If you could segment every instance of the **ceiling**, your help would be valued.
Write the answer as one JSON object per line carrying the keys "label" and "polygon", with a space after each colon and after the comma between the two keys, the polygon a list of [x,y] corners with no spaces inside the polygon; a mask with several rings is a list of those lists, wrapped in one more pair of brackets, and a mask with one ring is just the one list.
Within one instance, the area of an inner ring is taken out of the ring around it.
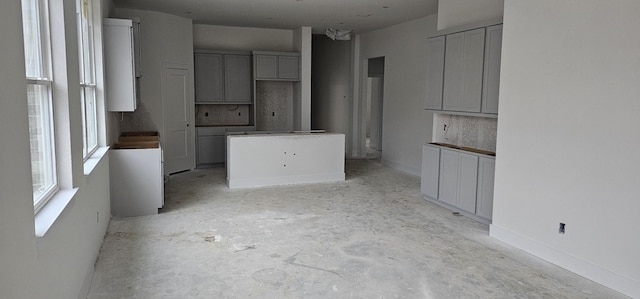
{"label": "ceiling", "polygon": [[363,33],[408,21],[432,14],[437,13],[438,0],[114,0],[115,6],[119,8],[128,8],[163,12],[192,19],[195,24],[205,24],[231,26],[288,29],[293,29],[305,26],[312,27],[315,32],[322,32],[328,28],[333,28],[345,30],[352,30],[356,33]]}

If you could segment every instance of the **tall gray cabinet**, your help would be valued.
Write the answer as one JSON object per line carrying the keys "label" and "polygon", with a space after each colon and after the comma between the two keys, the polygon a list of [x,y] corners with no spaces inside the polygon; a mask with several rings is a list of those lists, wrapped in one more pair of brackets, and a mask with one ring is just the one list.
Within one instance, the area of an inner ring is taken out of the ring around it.
{"label": "tall gray cabinet", "polygon": [[431,37],[427,41],[427,92],[424,107],[427,110],[443,111],[463,113],[498,114],[498,99],[502,36],[502,24]]}

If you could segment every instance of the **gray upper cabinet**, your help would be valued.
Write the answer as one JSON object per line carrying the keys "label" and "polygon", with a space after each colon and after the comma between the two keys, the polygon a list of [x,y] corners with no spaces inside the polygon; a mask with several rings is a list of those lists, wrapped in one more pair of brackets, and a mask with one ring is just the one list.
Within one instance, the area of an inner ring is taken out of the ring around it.
{"label": "gray upper cabinet", "polygon": [[252,100],[251,66],[251,60],[250,55],[242,54],[195,53],[194,56],[196,103],[212,103],[251,104]]}
{"label": "gray upper cabinet", "polygon": [[481,112],[482,84],[484,52],[485,32],[484,28],[483,28],[452,34],[446,36],[446,42],[444,72],[443,105],[443,110],[466,112]]}
{"label": "gray upper cabinet", "polygon": [[440,36],[427,39],[427,93],[425,105],[425,109],[436,110],[442,110],[443,82],[445,55],[445,36]]}
{"label": "gray upper cabinet", "polygon": [[224,55],[225,66],[224,69],[225,78],[224,82],[225,102],[251,102],[251,80],[251,63],[250,56],[246,55]]}
{"label": "gray upper cabinet", "polygon": [[483,113],[498,114],[498,100],[500,76],[501,50],[502,46],[502,25],[495,25],[487,28],[486,34],[485,51],[484,77],[483,88],[482,111]]}
{"label": "gray upper cabinet", "polygon": [[486,114],[497,114],[500,73],[502,34],[502,24],[427,38],[427,94],[425,102],[425,110],[431,110],[446,111],[463,114],[471,113]]}
{"label": "gray upper cabinet", "polygon": [[271,79],[278,79],[278,57],[275,55],[255,55],[256,78]]}
{"label": "gray upper cabinet", "polygon": [[281,79],[286,79],[299,80],[299,56],[278,56],[278,77]]}
{"label": "gray upper cabinet", "polygon": [[433,199],[438,199],[438,188],[440,172],[440,148],[438,147],[428,145],[424,145],[422,153],[422,161],[421,184],[421,193]]}
{"label": "gray upper cabinet", "polygon": [[299,74],[300,62],[299,53],[279,52],[253,51],[254,58],[255,74],[255,80],[267,80],[290,81],[300,81]]}
{"label": "gray upper cabinet", "polygon": [[223,102],[223,57],[219,54],[195,54],[194,57],[195,79],[195,90],[196,102]]}

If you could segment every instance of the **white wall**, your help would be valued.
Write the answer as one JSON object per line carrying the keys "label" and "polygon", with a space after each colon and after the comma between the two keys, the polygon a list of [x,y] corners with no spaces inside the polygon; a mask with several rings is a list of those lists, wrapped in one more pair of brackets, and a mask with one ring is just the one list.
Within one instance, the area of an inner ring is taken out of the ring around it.
{"label": "white wall", "polygon": [[313,35],[312,75],[313,79],[312,86],[312,129],[323,129],[329,131],[350,135],[351,113],[352,98],[351,93],[351,43],[348,41],[334,41],[323,35]]}
{"label": "white wall", "polygon": [[[0,197],[3,205],[0,211],[0,288],[3,298],[75,298],[82,297],[93,272],[93,267],[109,220],[109,178],[108,157],[99,163],[90,175],[82,175],[82,156],[77,156],[77,148],[71,151],[72,184],[80,190],[44,237],[35,238],[28,135],[25,74],[24,67],[20,0],[0,1],[0,64],[0,128],[0,179]],[[75,30],[67,30],[73,34],[66,37],[69,46],[65,55],[70,62],[68,66],[69,77],[78,78],[78,62],[76,43],[77,38]],[[80,127],[80,93],[70,93],[68,98],[59,100],[68,102],[68,113],[73,127]],[[75,0],[64,0],[65,13],[64,17],[70,26],[75,27]],[[70,130],[72,146],[77,147],[77,140],[83,140],[77,130]]]}
{"label": "white wall", "polygon": [[239,50],[250,51],[254,50],[273,51],[293,51],[293,42],[294,34],[292,30],[239,27],[223,26],[200,24],[193,24],[193,42],[194,48],[199,49],[232,50]]}
{"label": "white wall", "polygon": [[[497,154],[492,236],[631,296],[640,299],[640,241],[638,229],[640,225],[640,154],[640,135],[637,130],[640,126],[640,35],[636,32],[640,25],[640,2],[629,0],[604,1],[598,0],[539,1],[507,1],[505,7],[500,96],[500,116],[498,122]],[[559,222],[566,223],[566,234],[558,234]]]}
{"label": "white wall", "polygon": [[449,28],[492,19],[498,18],[503,16],[504,0],[439,0],[438,7],[438,30]]}
{"label": "white wall", "polygon": [[432,130],[432,113],[423,110],[423,105],[426,92],[426,36],[436,31],[437,15],[431,15],[426,17],[365,34],[360,35],[360,56],[362,60],[360,71],[360,101],[364,101],[367,76],[366,59],[385,56],[383,118],[382,159],[383,163],[415,175],[420,175],[421,155],[421,147],[424,142],[431,140]]}

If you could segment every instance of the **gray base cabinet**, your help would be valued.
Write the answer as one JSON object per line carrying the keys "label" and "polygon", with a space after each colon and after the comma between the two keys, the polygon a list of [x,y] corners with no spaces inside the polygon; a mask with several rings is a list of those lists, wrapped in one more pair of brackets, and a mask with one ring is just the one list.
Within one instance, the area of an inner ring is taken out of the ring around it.
{"label": "gray base cabinet", "polygon": [[446,149],[441,149],[440,174],[440,196],[438,199],[446,203],[464,210],[471,213],[475,213],[478,161],[479,156]]}
{"label": "gray base cabinet", "polygon": [[196,133],[197,137],[196,142],[196,166],[199,168],[217,164],[223,164],[226,160],[226,137],[227,133],[236,132],[255,131],[255,126],[233,126],[231,127],[196,127]]}
{"label": "gray base cabinet", "polygon": [[479,157],[478,178],[477,200],[476,207],[476,215],[486,219],[492,219],[492,218],[494,187],[495,167],[495,158]]}
{"label": "gray base cabinet", "polygon": [[473,217],[484,222],[491,221],[493,205],[493,194],[495,163],[495,158],[483,155],[431,145],[423,145],[421,192],[428,200]]}
{"label": "gray base cabinet", "polygon": [[434,146],[424,145],[422,153],[422,162],[421,185],[421,193],[432,198],[438,198],[439,183],[440,163],[440,148]]}

